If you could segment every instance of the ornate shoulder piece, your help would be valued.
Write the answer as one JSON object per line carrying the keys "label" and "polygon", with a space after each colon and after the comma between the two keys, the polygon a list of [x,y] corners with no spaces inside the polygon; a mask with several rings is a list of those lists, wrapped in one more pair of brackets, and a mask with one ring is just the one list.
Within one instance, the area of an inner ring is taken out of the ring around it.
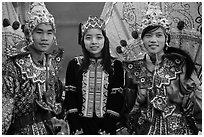
{"label": "ornate shoulder piece", "polygon": [[138,60],[132,61],[123,61],[123,65],[125,70],[133,74],[134,76],[134,73],[140,71],[142,66],[143,66],[144,63],[142,59]]}
{"label": "ornate shoulder piece", "polygon": [[182,69],[180,68],[184,65],[185,59],[185,57],[176,53],[170,53],[172,54],[168,54],[164,57],[167,58],[164,60],[169,60],[171,62],[171,66],[173,66],[179,69]]}
{"label": "ornate shoulder piece", "polygon": [[52,54],[51,54],[53,59],[52,60],[53,67],[54,67],[57,72],[59,71],[61,67],[60,68],[61,64],[61,63],[63,59],[64,50],[61,48],[56,49],[58,50],[54,50]]}
{"label": "ornate shoulder piece", "polygon": [[74,58],[77,62],[78,65],[80,66],[82,64],[83,56],[78,56]]}
{"label": "ornate shoulder piece", "polygon": [[20,68],[21,69],[21,73],[26,75],[27,78],[32,79],[33,82],[37,82],[44,83],[46,79],[46,71],[45,67],[37,67],[33,62],[29,53],[28,55],[20,57],[16,59],[16,63]]}

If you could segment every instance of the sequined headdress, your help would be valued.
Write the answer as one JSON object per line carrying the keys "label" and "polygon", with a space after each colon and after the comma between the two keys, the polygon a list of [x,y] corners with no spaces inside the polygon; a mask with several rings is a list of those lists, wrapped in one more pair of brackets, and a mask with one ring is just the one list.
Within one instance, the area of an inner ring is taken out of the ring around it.
{"label": "sequined headdress", "polygon": [[88,29],[95,28],[101,29],[101,30],[105,31],[105,21],[103,19],[99,18],[96,16],[89,16],[88,20],[84,23],[80,23],[79,26],[78,40],[78,44],[81,45],[81,41],[82,39],[81,40],[82,37]]}
{"label": "sequined headdress", "polygon": [[52,14],[50,14],[45,5],[44,2],[34,2],[31,6],[30,4],[30,8],[28,14],[28,29],[31,31],[33,31],[38,24],[43,23],[48,23],[52,26],[55,31],[56,31],[55,22],[54,18]]}
{"label": "sequined headdress", "polygon": [[104,20],[95,16],[89,16],[88,21],[87,19],[86,23],[82,24],[82,26],[81,30],[83,34],[89,29],[92,28],[98,28],[102,30],[105,30],[105,24]]}
{"label": "sequined headdress", "polygon": [[146,11],[143,12],[142,20],[141,24],[141,28],[142,30],[147,27],[150,26],[154,26],[159,25],[161,26],[168,31],[170,27],[170,24],[167,19],[166,15],[161,12],[160,7],[155,5],[151,5],[149,4]]}
{"label": "sequined headdress", "polygon": [[[25,27],[27,31],[27,32],[26,36],[30,46],[33,42],[32,33],[33,31],[37,26],[38,25],[42,23],[50,24],[52,27],[55,33],[56,31],[56,29],[55,20],[52,14],[50,14],[45,5],[44,2],[33,2],[30,6],[28,13],[28,19],[26,24]],[[54,35],[54,40],[57,46],[57,44],[56,37]]]}

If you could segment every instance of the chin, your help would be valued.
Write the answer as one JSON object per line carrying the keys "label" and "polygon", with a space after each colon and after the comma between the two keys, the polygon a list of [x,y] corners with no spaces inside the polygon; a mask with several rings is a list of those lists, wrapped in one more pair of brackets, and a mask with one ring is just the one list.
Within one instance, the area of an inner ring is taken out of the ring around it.
{"label": "chin", "polygon": [[99,54],[101,52],[92,52],[92,54]]}
{"label": "chin", "polygon": [[150,54],[157,54],[159,52],[149,51]]}

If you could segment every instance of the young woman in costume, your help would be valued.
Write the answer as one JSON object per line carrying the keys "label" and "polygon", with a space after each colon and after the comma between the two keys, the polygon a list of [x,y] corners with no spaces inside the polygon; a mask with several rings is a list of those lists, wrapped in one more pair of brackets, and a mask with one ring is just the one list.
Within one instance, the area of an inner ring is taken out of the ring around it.
{"label": "young woman in costume", "polygon": [[109,134],[116,134],[116,124],[120,118],[120,114],[123,104],[123,97],[124,75],[122,64],[119,60],[111,57],[109,47],[109,41],[106,35],[105,28],[105,21],[97,17],[90,16],[86,23],[82,24],[80,27],[81,34],[79,39],[83,52],[83,56],[76,57],[70,61],[67,68],[66,81],[66,94],[65,99],[64,106],[69,124],[70,124],[71,134],[84,134],[88,135]]}

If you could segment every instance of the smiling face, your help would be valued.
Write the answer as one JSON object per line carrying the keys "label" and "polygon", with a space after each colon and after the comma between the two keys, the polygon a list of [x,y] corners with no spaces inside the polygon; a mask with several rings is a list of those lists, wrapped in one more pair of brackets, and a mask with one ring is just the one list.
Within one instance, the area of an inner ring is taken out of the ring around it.
{"label": "smiling face", "polygon": [[143,42],[145,47],[148,51],[149,53],[156,54],[163,52],[163,51],[165,44],[166,40],[164,31],[160,26],[158,29],[148,32],[145,35],[144,33]]}
{"label": "smiling face", "polygon": [[84,40],[85,48],[88,49],[86,50],[90,52],[93,57],[99,57],[101,56],[101,52],[104,46],[104,43],[105,39],[103,35],[101,30],[96,28],[95,29],[91,29],[87,30],[86,34],[85,32]]}
{"label": "smiling face", "polygon": [[34,43],[34,48],[41,52],[45,52],[49,50],[52,45],[54,41],[54,31],[51,25],[47,24],[39,24],[34,30],[32,34],[33,39]]}

